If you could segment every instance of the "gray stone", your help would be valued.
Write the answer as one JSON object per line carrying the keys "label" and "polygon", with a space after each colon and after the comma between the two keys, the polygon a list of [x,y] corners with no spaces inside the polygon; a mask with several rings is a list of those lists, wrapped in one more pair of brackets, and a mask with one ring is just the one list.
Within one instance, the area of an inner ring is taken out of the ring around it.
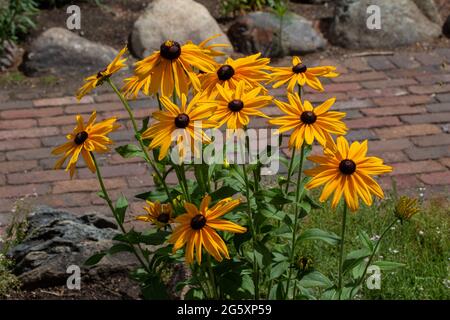
{"label": "gray stone", "polygon": [[[275,14],[268,12],[253,12],[241,17],[229,28],[228,35],[236,50],[245,54],[251,54],[260,52],[265,56],[271,57],[276,56],[301,54],[316,51],[322,49],[326,46],[326,41],[319,32],[315,30],[311,22],[305,18],[294,13],[289,12],[285,15],[281,24],[279,19]],[[281,35],[282,41],[280,47],[280,24],[282,29]]]}
{"label": "gray stone", "polygon": [[[190,40],[197,44],[211,36],[223,33],[216,21],[204,6],[192,0],[155,0],[149,4],[144,13],[135,22],[131,36],[131,47],[133,54],[140,58],[144,57],[156,50],[159,50],[161,44],[167,40],[173,40],[183,44],[187,41]],[[231,45],[226,35],[224,35],[211,41],[210,43],[221,43],[230,45],[226,52],[231,54],[232,50]]]}
{"label": "gray stone", "polygon": [[439,25],[443,24],[442,23],[441,14],[440,16],[439,10],[434,0],[413,0],[413,1],[416,5],[429,20]]}
{"label": "gray stone", "polygon": [[443,26],[443,33],[446,37],[450,38],[450,15],[449,15],[446,20]]}
{"label": "gray stone", "polygon": [[29,51],[25,56],[24,62],[22,66],[24,73],[30,76],[39,76],[47,74],[52,74],[60,76],[75,74],[86,74],[95,73],[105,68],[119,52],[108,46],[96,43],[81,37],[72,32],[62,28],[50,28],[34,40]]}
{"label": "gray stone", "polygon": [[[337,4],[336,16],[330,30],[330,41],[336,44],[344,47],[356,49],[365,48],[395,48],[399,46],[412,44],[417,42],[428,41],[440,36],[441,32],[441,27],[427,18],[412,0],[339,0]],[[371,30],[367,28],[367,20],[369,16],[366,9],[371,5],[378,5],[381,9],[381,30]]]}
{"label": "gray stone", "polygon": [[30,289],[41,287],[48,287],[65,284],[68,276],[66,272],[69,265],[75,265],[81,268],[82,280],[97,279],[116,273],[127,272],[138,265],[133,255],[125,253],[104,257],[99,264],[93,267],[84,267],[84,262],[93,255],[111,247],[113,243],[112,238],[119,233],[115,224],[109,218],[91,214],[80,216],[76,216],[70,213],[46,207],[42,207],[29,214],[27,218],[27,229],[25,239],[9,251],[8,255],[16,261],[15,271],[22,283],[23,288]]}

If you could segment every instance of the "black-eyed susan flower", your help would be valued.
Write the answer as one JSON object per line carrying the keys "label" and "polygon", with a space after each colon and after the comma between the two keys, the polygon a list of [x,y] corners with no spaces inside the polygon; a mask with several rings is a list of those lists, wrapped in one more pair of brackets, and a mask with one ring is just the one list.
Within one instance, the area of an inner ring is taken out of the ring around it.
{"label": "black-eyed susan flower", "polygon": [[159,227],[163,227],[173,222],[173,218],[172,216],[173,212],[171,204],[162,204],[158,201],[153,202],[149,201],[146,201],[147,205],[143,208],[148,213],[145,215],[141,215],[136,217],[136,219],[142,221],[147,222],[151,222]]}
{"label": "black-eyed susan flower", "polygon": [[402,220],[410,220],[413,216],[419,212],[420,212],[420,208],[418,204],[417,199],[410,198],[405,196],[403,196],[397,201],[394,212],[396,217]]}
{"label": "black-eyed susan flower", "polygon": [[85,83],[77,92],[77,99],[80,100],[84,96],[102,84],[104,80],[110,77],[115,73],[126,66],[125,64],[126,58],[122,58],[127,51],[127,47],[124,47],[110,64],[103,70],[94,75],[92,75],[84,79]]}
{"label": "black-eyed susan flower", "polygon": [[270,75],[266,72],[270,68],[268,65],[271,59],[265,58],[260,58],[260,54],[256,54],[247,57],[234,60],[232,58],[228,58],[223,65],[217,65],[213,71],[208,73],[202,74],[200,78],[202,85],[202,89],[206,91],[210,96],[217,92],[217,83],[226,89],[236,90],[239,82],[244,81],[247,86],[251,88],[260,87],[265,91],[267,91],[261,83],[270,80]]}
{"label": "black-eyed susan flower", "polygon": [[310,146],[316,139],[323,147],[329,147],[335,145],[330,134],[345,135],[348,129],[341,119],[345,117],[345,112],[328,111],[335,102],[335,98],[330,99],[315,108],[312,105],[309,101],[302,102],[298,94],[294,94],[288,93],[288,103],[275,100],[275,104],[287,115],[268,121],[272,124],[280,126],[276,133],[282,133],[291,130],[293,130],[289,140],[288,148],[300,149],[305,141]]}
{"label": "black-eyed susan flower", "polygon": [[227,89],[218,84],[217,85],[217,90],[219,94],[216,99],[217,104],[217,108],[210,120],[218,121],[220,127],[221,126],[226,123],[228,129],[240,129],[248,125],[250,121],[250,117],[255,116],[270,118],[258,109],[260,109],[267,106],[272,100],[272,97],[264,94],[260,95],[263,90],[260,86],[249,90],[246,86],[246,81],[240,81],[237,85],[236,89]]}
{"label": "black-eyed susan flower", "polygon": [[194,262],[194,255],[198,264],[201,264],[202,258],[202,247],[219,262],[223,260],[223,257],[230,259],[228,249],[225,243],[216,231],[218,230],[236,233],[242,233],[246,232],[246,228],[227,220],[220,218],[240,204],[240,199],[235,200],[228,198],[221,200],[215,205],[209,208],[211,197],[207,194],[203,199],[199,208],[192,204],[187,202],[183,205],[187,212],[177,217],[174,221],[179,224],[174,230],[168,242],[173,244],[173,253],[185,246],[185,254],[186,262],[190,264]]}
{"label": "black-eyed susan flower", "polygon": [[215,49],[219,48],[225,48],[230,46],[227,44],[209,44],[209,42],[223,35],[219,34],[216,34],[198,44],[198,46],[206,51],[211,57],[223,56],[226,54],[222,52]]}
{"label": "black-eyed susan flower", "polygon": [[332,202],[332,208],[336,208],[343,194],[348,207],[355,212],[359,206],[359,197],[363,200],[366,205],[371,206],[373,201],[372,194],[379,198],[383,198],[384,194],[381,188],[371,176],[391,172],[393,168],[383,164],[383,160],[376,157],[367,157],[366,155],[368,148],[366,139],[363,143],[353,142],[350,147],[347,141],[343,136],[337,137],[337,143],[335,148],[326,149],[323,156],[311,156],[307,158],[312,161],[319,164],[319,166],[305,171],[306,175],[313,177],[311,181],[306,184],[305,188],[310,189],[325,185],[319,200],[324,203],[334,191]]}
{"label": "black-eyed susan flower", "polygon": [[[199,93],[187,105],[187,98],[183,93],[181,96],[181,108],[176,105],[166,97],[161,97],[161,102],[166,110],[154,112],[153,117],[157,122],[150,126],[142,135],[142,139],[152,139],[148,147],[152,149],[160,147],[159,160],[162,160],[167,154],[173,139],[172,135],[176,133],[180,147],[184,145],[180,142],[195,141],[210,142],[210,140],[204,133],[203,129],[212,128],[216,126],[218,122],[209,119],[215,110],[216,102],[207,100],[203,94]],[[189,145],[193,146],[193,142]]]}
{"label": "black-eyed susan flower", "polygon": [[335,72],[336,68],[332,66],[308,67],[302,63],[300,57],[294,56],[292,60],[292,67],[284,67],[272,68],[271,78],[270,83],[275,82],[272,88],[277,88],[287,84],[287,90],[292,93],[295,89],[296,84],[303,86],[307,85],[316,90],[321,91],[325,91],[318,77],[332,78],[340,75]]}
{"label": "black-eyed susan flower", "polygon": [[69,141],[53,149],[51,154],[58,155],[62,154],[62,157],[55,163],[55,169],[60,169],[68,157],[70,159],[65,170],[70,172],[70,176],[73,177],[76,169],[76,164],[80,154],[81,154],[88,168],[94,173],[96,172],[96,168],[90,152],[97,152],[101,153],[109,151],[108,145],[112,144],[113,142],[107,135],[111,132],[119,128],[119,126],[116,122],[117,118],[113,117],[95,124],[96,118],[96,112],[94,111],[85,125],[81,115],[77,115],[76,118],[77,124],[72,133],[68,134],[66,137]]}
{"label": "black-eyed susan flower", "polygon": [[201,90],[200,82],[194,68],[196,68],[204,72],[210,72],[215,69],[216,63],[210,55],[210,49],[203,49],[191,42],[181,45],[177,41],[168,40],[161,45],[159,50],[135,64],[135,71],[132,77],[125,79],[126,84],[122,89],[126,97],[132,96],[136,97],[140,91],[147,95],[159,93],[164,96],[171,97],[175,92],[180,98],[181,94],[187,95],[190,84],[197,92]]}

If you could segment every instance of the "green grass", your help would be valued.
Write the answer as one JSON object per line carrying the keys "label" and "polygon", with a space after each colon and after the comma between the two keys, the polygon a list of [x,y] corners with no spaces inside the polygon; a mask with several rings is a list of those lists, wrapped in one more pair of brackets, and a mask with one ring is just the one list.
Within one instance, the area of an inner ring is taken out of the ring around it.
{"label": "green grass", "polygon": [[[423,205],[423,211],[415,216],[409,221],[395,225],[395,229],[390,231],[381,243],[378,257],[382,256],[383,260],[399,262],[405,264],[405,267],[392,271],[381,271],[381,290],[370,290],[365,287],[356,298],[363,299],[450,299],[450,240],[449,231],[450,223],[449,200],[434,200]],[[362,247],[357,237],[359,229],[365,230],[370,237],[380,234],[387,225],[393,218],[393,200],[385,200],[371,207],[362,207],[357,213],[348,215],[345,253]],[[322,243],[310,242],[298,251],[299,256],[313,256],[315,268],[332,278],[336,279],[337,261],[337,249]],[[339,234],[341,227],[341,210],[332,211],[329,207],[324,209],[313,211],[303,223],[304,228],[319,228]],[[376,256],[374,261],[379,260]]]}

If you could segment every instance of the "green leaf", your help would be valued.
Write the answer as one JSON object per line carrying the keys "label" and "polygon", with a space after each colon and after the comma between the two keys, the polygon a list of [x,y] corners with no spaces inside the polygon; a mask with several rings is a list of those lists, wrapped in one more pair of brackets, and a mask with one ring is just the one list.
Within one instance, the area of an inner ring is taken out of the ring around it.
{"label": "green leaf", "polygon": [[265,268],[271,263],[272,255],[270,251],[264,244],[260,242],[256,242],[255,245],[254,255],[256,256],[256,260],[258,264],[261,269]]}
{"label": "green leaf", "polygon": [[316,287],[325,288],[329,288],[333,286],[333,283],[326,276],[321,273],[317,271],[313,271],[303,276],[299,282],[300,285],[305,288],[312,288]]}
{"label": "green leaf", "polygon": [[360,264],[365,259],[371,255],[372,251],[368,250],[367,248],[363,248],[363,249],[356,250],[349,253],[346,258],[343,265],[343,272],[345,273],[351,270]]}
{"label": "green leaf", "polygon": [[129,245],[124,243],[119,243],[114,245],[108,250],[108,254],[112,255],[121,252],[133,252],[133,248]]}
{"label": "green leaf", "polygon": [[164,243],[167,237],[170,233],[171,232],[163,231],[158,231],[153,233],[145,235],[141,235],[139,239],[141,243],[149,245],[159,245]]}
{"label": "green leaf", "polygon": [[126,198],[122,195],[117,199],[115,209],[115,213],[119,223],[122,224],[123,224],[125,218],[125,214],[128,207],[128,202]]}
{"label": "green leaf", "polygon": [[144,200],[155,201],[159,201],[162,203],[167,201],[167,194],[162,190],[153,190],[155,191],[151,191],[139,194],[135,196],[136,198]]}
{"label": "green leaf", "polygon": [[406,265],[402,263],[393,262],[389,261],[378,261],[374,263],[373,264],[377,266],[382,270],[385,271],[389,271],[397,269],[403,267],[407,266]]}
{"label": "green leaf", "polygon": [[210,195],[213,201],[214,201],[230,197],[236,194],[236,193],[240,191],[228,185],[224,185],[226,186],[223,186],[211,193]]}
{"label": "green leaf", "polygon": [[99,191],[98,193],[97,191],[97,195],[101,198],[105,200],[106,200],[106,196],[104,192],[103,191]]}
{"label": "green leaf", "polygon": [[144,286],[141,289],[143,295],[145,299],[152,300],[167,300],[169,297],[166,290],[166,286],[162,281],[158,275],[152,275],[146,282]]}
{"label": "green leaf", "polygon": [[107,253],[101,252],[103,253],[99,253],[95,254],[86,260],[84,263],[87,266],[93,266],[100,262],[102,259],[106,254]]}
{"label": "green leaf", "polygon": [[340,237],[335,234],[331,232],[329,232],[316,228],[311,228],[313,229],[308,229],[303,232],[298,239],[299,243],[306,240],[320,240],[325,242],[331,245],[336,245],[340,242]]}
{"label": "green leaf", "polygon": [[368,235],[365,231],[361,230],[360,231],[358,236],[360,240],[364,247],[372,251],[373,251],[374,248],[373,243],[370,239]]}
{"label": "green leaf", "polygon": [[276,279],[286,272],[290,266],[290,263],[287,261],[283,261],[273,265],[270,272],[270,280]]}
{"label": "green leaf", "polygon": [[306,192],[303,196],[303,200],[308,202],[314,210],[315,209],[322,209],[322,206],[311,198],[311,196],[307,193]]}
{"label": "green leaf", "polygon": [[145,158],[145,156],[144,154],[139,147],[139,146],[132,144],[127,144],[129,145],[120,146],[115,149],[123,158],[131,158],[136,157]]}

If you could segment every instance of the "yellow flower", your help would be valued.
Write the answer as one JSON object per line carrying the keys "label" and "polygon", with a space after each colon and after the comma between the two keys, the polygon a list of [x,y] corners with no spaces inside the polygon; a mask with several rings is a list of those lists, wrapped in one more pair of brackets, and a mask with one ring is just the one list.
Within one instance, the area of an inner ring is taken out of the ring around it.
{"label": "yellow flower", "polygon": [[305,86],[305,84],[318,91],[325,91],[318,77],[332,78],[340,75],[335,72],[336,68],[332,66],[308,67],[303,63],[299,57],[294,56],[292,60],[292,67],[286,67],[272,68],[271,81],[269,82],[276,82],[273,86],[273,88],[277,88],[287,84],[287,90],[292,93],[295,89],[295,85]]}
{"label": "yellow flower", "polygon": [[247,57],[234,60],[232,58],[228,58],[223,65],[219,65],[211,72],[201,75],[202,89],[206,91],[210,96],[217,92],[217,84],[219,84],[226,89],[236,90],[239,82],[244,81],[250,88],[261,87],[266,92],[268,91],[259,82],[265,82],[270,79],[270,77],[266,70],[270,70],[268,64],[271,60],[267,58],[259,58],[261,54],[257,54]]}
{"label": "yellow flower", "polygon": [[223,36],[221,34],[217,34],[201,42],[198,46],[208,52],[209,55],[213,57],[226,55],[222,52],[215,49],[217,48],[225,48],[230,46],[227,44],[209,44],[208,46],[208,42],[221,36]]}
{"label": "yellow flower", "polygon": [[396,217],[402,220],[410,220],[412,216],[413,216],[419,212],[420,212],[420,208],[417,202],[417,199],[410,198],[405,196],[402,196],[398,201],[395,208],[395,213]]}
{"label": "yellow flower", "polygon": [[72,179],[75,172],[76,166],[80,153],[89,169],[94,173],[97,172],[90,152],[106,152],[109,150],[107,146],[114,142],[106,135],[120,127],[116,122],[117,118],[113,117],[95,124],[96,116],[96,112],[94,111],[85,126],[82,115],[77,115],[76,118],[77,124],[72,133],[68,134],[66,137],[69,141],[53,149],[52,154],[56,155],[63,154],[62,158],[57,161],[55,165],[55,169],[60,169],[68,157],[71,157],[65,171],[69,171]]}
{"label": "yellow flower", "polygon": [[307,183],[305,187],[309,189],[315,188],[321,185],[325,184],[320,199],[321,202],[326,201],[334,191],[332,203],[332,208],[336,208],[343,194],[348,207],[353,211],[357,210],[359,206],[359,197],[369,206],[373,204],[372,193],[379,198],[384,198],[383,190],[371,176],[391,172],[393,168],[383,164],[383,160],[376,157],[367,157],[367,140],[361,143],[357,142],[353,142],[350,147],[346,139],[342,136],[337,138],[337,144],[335,148],[326,150],[323,156],[311,156],[307,158],[312,161],[319,164],[319,166],[309,170],[305,170],[306,175],[313,177],[311,181]]}
{"label": "yellow flower", "polygon": [[193,43],[189,42],[182,46],[177,42],[169,40],[163,43],[159,50],[135,64],[135,71],[132,77],[125,79],[126,84],[122,89],[126,97],[132,96],[136,97],[141,90],[147,95],[159,93],[164,96],[171,97],[175,92],[179,98],[182,94],[187,95],[189,90],[189,85],[192,85],[197,92],[201,90],[201,86],[198,77],[193,68],[196,68],[204,72],[209,72],[215,68],[216,63],[210,55],[210,50],[203,49]]}
{"label": "yellow flower", "polygon": [[235,90],[224,88],[218,84],[217,89],[219,95],[216,100],[218,104],[218,106],[211,119],[219,122],[219,126],[222,126],[226,122],[229,129],[238,129],[248,125],[250,121],[251,116],[270,118],[258,109],[268,106],[267,105],[272,101],[272,97],[267,95],[259,95],[262,91],[262,87],[257,87],[248,91],[245,89],[246,85],[245,81],[239,81]]}
{"label": "yellow flower", "polygon": [[323,147],[331,147],[334,143],[330,134],[345,135],[348,129],[341,119],[345,117],[345,112],[328,111],[335,101],[335,98],[330,99],[314,109],[312,105],[309,101],[302,102],[298,94],[292,94],[288,93],[288,103],[275,100],[275,104],[287,115],[268,121],[272,124],[281,126],[276,132],[281,133],[294,129],[289,140],[289,148],[293,148],[300,149],[305,140],[307,144],[311,145],[315,138]]}
{"label": "yellow flower", "polygon": [[150,222],[158,226],[159,227],[163,227],[173,222],[172,213],[173,212],[171,204],[162,204],[158,201],[154,202],[154,203],[150,201],[146,201],[147,205],[143,208],[148,213],[145,215],[137,216],[136,219],[141,221]]}
{"label": "yellow flower", "polygon": [[158,121],[145,131],[142,136],[143,139],[152,139],[149,148],[152,149],[161,147],[159,154],[159,160],[162,160],[168,153],[169,148],[172,142],[172,135],[175,131],[179,134],[181,129],[181,141],[193,140],[210,142],[210,140],[204,133],[202,129],[215,127],[218,124],[210,119],[206,120],[214,113],[216,102],[205,100],[203,95],[199,93],[192,99],[188,105],[186,96],[182,93],[181,100],[181,108],[176,105],[166,97],[161,97],[161,103],[167,111],[158,111],[153,113],[153,118]]}
{"label": "yellow flower", "polygon": [[219,262],[224,259],[221,257],[230,258],[226,244],[219,235],[216,230],[220,230],[235,233],[242,233],[246,232],[246,228],[229,221],[220,218],[240,204],[240,199],[234,200],[228,198],[221,200],[211,208],[208,208],[212,198],[207,194],[203,199],[199,208],[190,203],[185,203],[184,207],[187,212],[177,217],[175,221],[178,225],[169,239],[169,243],[174,244],[173,253],[186,245],[185,254],[186,262],[190,264],[194,262],[194,248],[197,262],[200,266],[202,258],[202,247]]}
{"label": "yellow flower", "polygon": [[127,47],[124,47],[110,64],[103,70],[94,75],[88,77],[83,80],[86,82],[78,91],[77,94],[77,99],[80,100],[84,96],[90,92],[103,83],[103,81],[127,65],[125,65],[126,58],[122,60],[122,56],[128,51]]}

